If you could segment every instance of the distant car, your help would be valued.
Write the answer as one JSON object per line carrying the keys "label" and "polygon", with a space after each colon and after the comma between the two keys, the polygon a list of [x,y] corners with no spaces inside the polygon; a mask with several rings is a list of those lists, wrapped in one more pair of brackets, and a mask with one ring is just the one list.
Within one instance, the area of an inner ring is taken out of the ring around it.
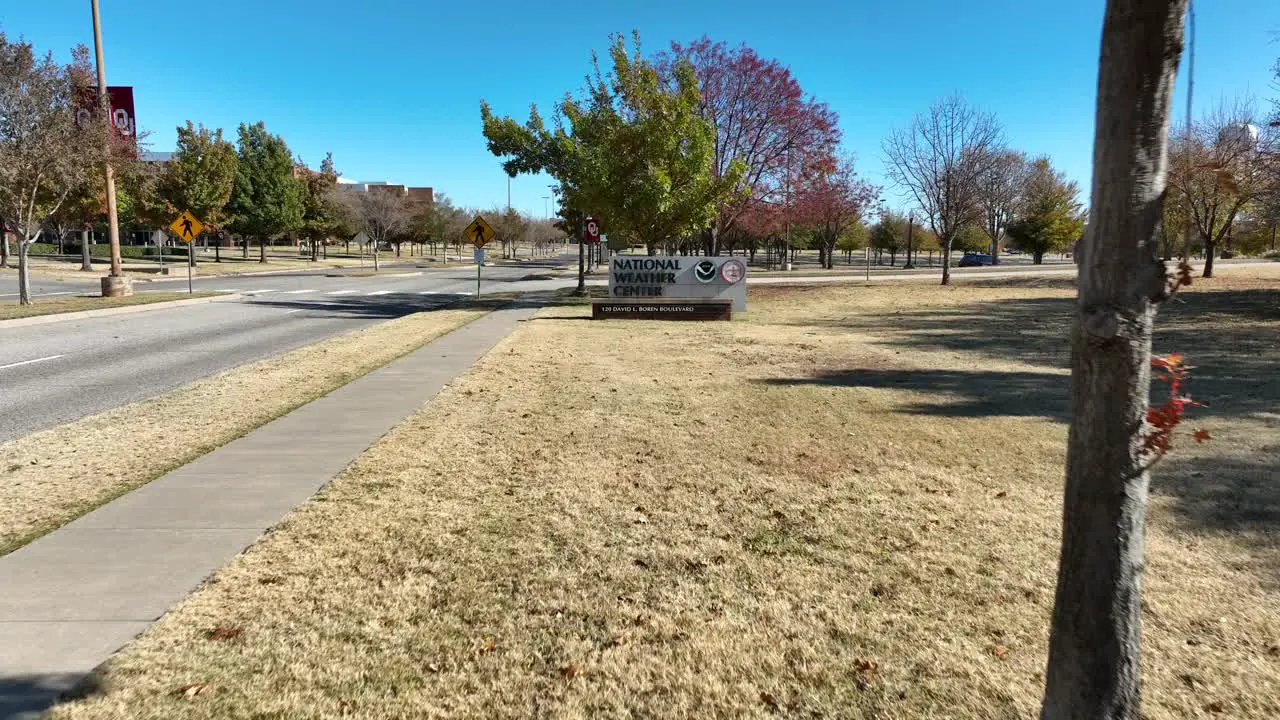
{"label": "distant car", "polygon": [[1007,248],[1004,250],[1005,254],[1014,255],[1021,254],[1022,251],[1014,248]]}
{"label": "distant car", "polygon": [[994,264],[991,256],[987,254],[971,253],[965,253],[957,265],[960,267],[973,267],[990,266]]}

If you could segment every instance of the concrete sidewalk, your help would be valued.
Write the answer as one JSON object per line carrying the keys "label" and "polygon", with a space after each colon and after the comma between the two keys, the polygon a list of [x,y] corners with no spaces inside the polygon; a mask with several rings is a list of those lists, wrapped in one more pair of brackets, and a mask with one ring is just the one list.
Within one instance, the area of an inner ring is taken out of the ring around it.
{"label": "concrete sidewalk", "polygon": [[143,630],[291,510],[308,499],[381,436],[420,407],[537,310],[528,306],[494,311],[361,378],[106,505],[0,559],[0,719],[35,716]]}

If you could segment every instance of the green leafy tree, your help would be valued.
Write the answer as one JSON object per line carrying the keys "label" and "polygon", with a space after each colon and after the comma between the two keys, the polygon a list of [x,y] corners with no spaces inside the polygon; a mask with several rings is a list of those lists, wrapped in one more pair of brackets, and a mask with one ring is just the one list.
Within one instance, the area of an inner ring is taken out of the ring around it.
{"label": "green leafy tree", "polygon": [[271,238],[299,228],[303,220],[303,185],[295,178],[293,157],[286,143],[280,136],[269,133],[262,122],[251,125],[241,124],[238,133],[238,160],[233,193],[228,207],[233,218],[231,229],[247,238],[255,237],[259,240],[260,262],[266,263],[266,243]]}
{"label": "green leafy tree", "polygon": [[899,250],[905,248],[907,233],[907,219],[898,213],[890,212],[885,212],[875,224],[870,228],[869,237],[872,248],[878,251],[877,256],[881,253],[886,252],[890,253],[890,266],[896,262],[896,255]]}
{"label": "green leafy tree", "polygon": [[495,116],[487,103],[481,102],[482,130],[492,154],[505,159],[503,166],[508,175],[545,171],[559,182],[562,205],[600,218],[605,232],[644,244],[652,254],[665,240],[692,236],[712,224],[719,206],[734,199],[744,167],[734,162],[724,175],[713,172],[715,129],[698,113],[701,96],[693,67],[686,61],[677,61],[667,82],[640,52],[638,34],[630,51],[621,34],[611,38],[612,72],[606,76],[597,61],[580,98],[568,97],[559,105],[554,128],[549,129],[534,106],[526,124]]}
{"label": "green leafy tree", "polygon": [[1023,213],[1007,227],[1008,236],[1020,250],[1031,253],[1035,264],[1041,264],[1046,253],[1067,250],[1081,237],[1085,224],[1080,204],[1077,200],[1078,186],[1074,181],[1069,181],[1062,172],[1054,170],[1046,157],[1033,160],[1033,170],[1026,189]]}
{"label": "green leafy tree", "polygon": [[185,127],[177,127],[177,148],[159,180],[157,191],[158,198],[166,205],[167,214],[175,217],[183,211],[190,211],[204,224],[215,228],[225,222],[227,207],[235,187],[239,160],[235,147],[224,139],[222,129],[212,130],[187,120]]}
{"label": "green leafy tree", "polygon": [[869,230],[864,222],[860,220],[847,227],[836,242],[836,249],[845,255],[846,264],[851,264],[853,252],[866,248],[869,236]]}

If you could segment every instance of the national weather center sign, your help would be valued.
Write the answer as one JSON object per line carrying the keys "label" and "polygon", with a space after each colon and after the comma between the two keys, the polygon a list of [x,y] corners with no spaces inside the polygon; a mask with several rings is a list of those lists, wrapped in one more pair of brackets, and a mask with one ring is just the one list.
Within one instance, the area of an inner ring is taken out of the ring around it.
{"label": "national weather center sign", "polygon": [[652,308],[672,306],[672,312],[654,311],[653,315],[707,319],[711,306],[730,306],[734,312],[746,312],[746,266],[743,260],[732,257],[666,256],[618,256],[611,259],[609,282],[609,303],[596,303],[610,306],[613,310],[601,316],[614,317],[637,317],[637,311],[624,311],[621,306],[628,304]]}

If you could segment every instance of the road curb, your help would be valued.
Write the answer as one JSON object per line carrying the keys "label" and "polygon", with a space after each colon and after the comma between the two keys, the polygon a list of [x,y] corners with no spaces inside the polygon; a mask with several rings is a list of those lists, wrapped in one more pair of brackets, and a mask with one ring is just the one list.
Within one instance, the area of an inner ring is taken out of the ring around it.
{"label": "road curb", "polygon": [[38,325],[67,321],[111,316],[216,302],[240,300],[244,295],[237,293],[231,294],[117,307],[43,315],[5,320],[0,320],[0,329]]}

